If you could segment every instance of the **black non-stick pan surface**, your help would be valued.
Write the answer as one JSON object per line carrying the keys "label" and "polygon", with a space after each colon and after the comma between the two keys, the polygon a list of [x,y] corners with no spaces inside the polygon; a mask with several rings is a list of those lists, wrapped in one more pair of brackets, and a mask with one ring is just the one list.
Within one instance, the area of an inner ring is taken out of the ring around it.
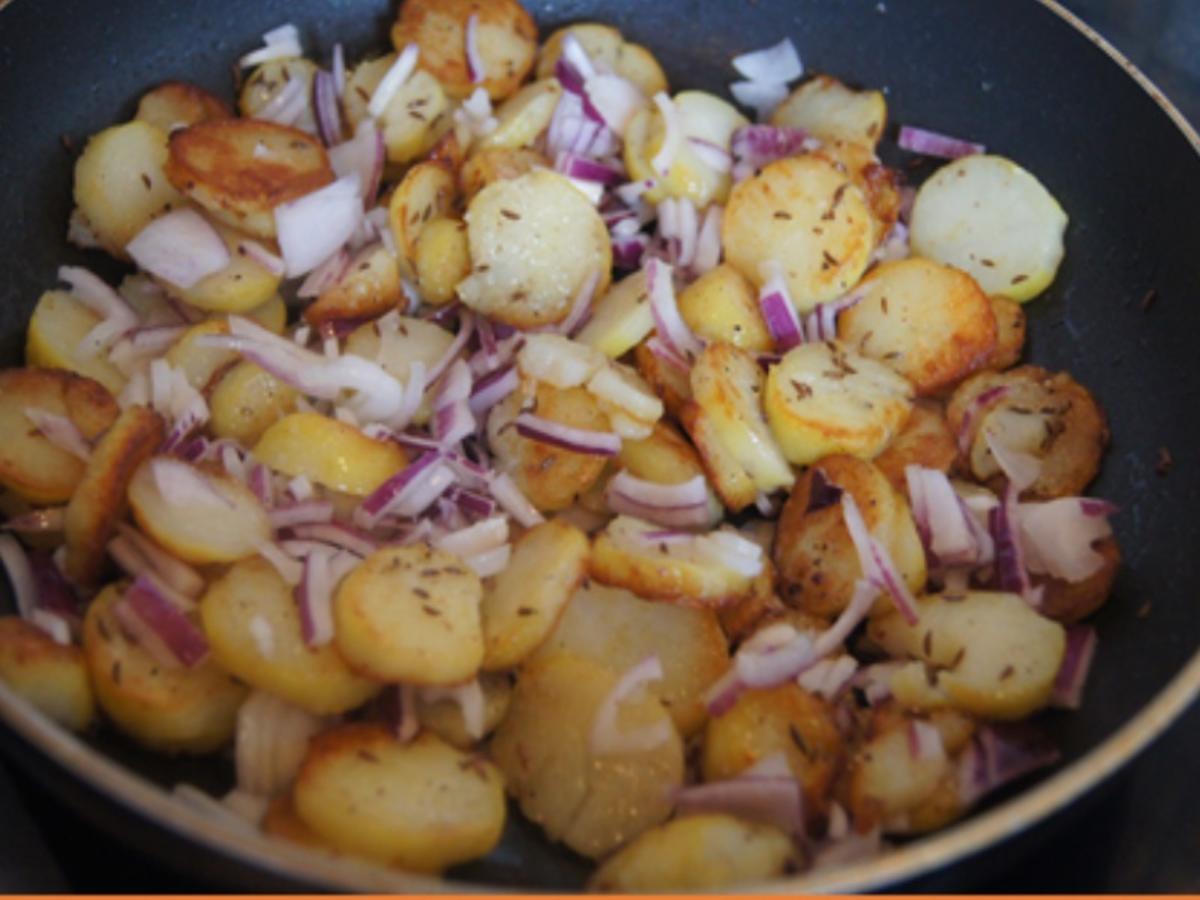
{"label": "black non-stick pan surface", "polygon": [[[1030,0],[742,0],[553,0],[528,3],[543,29],[579,19],[605,20],[655,51],[673,84],[725,93],[731,55],[791,36],[809,68],[887,91],[891,122],[916,124],[977,140],[1035,172],[1070,215],[1066,260],[1052,289],[1030,305],[1029,360],[1069,372],[1095,392],[1111,420],[1112,445],[1094,492],[1120,505],[1114,523],[1126,560],[1111,602],[1095,619],[1102,639],[1084,708],[1077,714],[1047,714],[1042,721],[1065,751],[1062,767],[947,833],[902,851],[898,864],[843,875],[837,886],[879,886],[928,872],[936,866],[977,853],[1011,831],[1021,831],[1095,785],[1176,715],[1200,683],[1200,530],[1197,526],[1200,297],[1200,157],[1193,142],[1155,97],[1053,7]],[[109,263],[65,244],[74,153],[89,134],[132,115],[140,92],[163,79],[187,79],[232,99],[231,63],[266,30],[288,20],[299,24],[311,52],[344,41],[351,59],[383,46],[395,5],[389,0],[213,0],[195,4],[170,0],[14,0],[0,15],[0,363],[20,364],[25,320],[60,263],[71,262],[116,275]],[[0,741],[15,762],[90,818],[176,865],[183,863],[249,888],[289,887],[278,859],[255,868],[254,850],[223,844],[185,817],[182,825],[161,825],[159,808],[71,744],[62,744],[10,715]],[[524,831],[491,860],[450,874],[495,885],[570,887],[578,884],[580,865]],[[174,762],[143,754],[112,735],[99,734],[91,743],[161,785],[184,779],[219,789],[228,775],[227,761]],[[905,160],[893,147],[883,152],[890,163]]]}

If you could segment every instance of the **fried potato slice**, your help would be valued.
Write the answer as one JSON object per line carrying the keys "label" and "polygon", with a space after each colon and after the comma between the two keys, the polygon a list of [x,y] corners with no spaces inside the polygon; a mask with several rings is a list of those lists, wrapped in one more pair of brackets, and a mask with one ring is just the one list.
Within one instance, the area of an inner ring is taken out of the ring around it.
{"label": "fried potato slice", "polygon": [[529,819],[542,826],[553,840],[561,841],[576,852],[597,859],[670,816],[672,790],[682,783],[684,767],[682,744],[659,700],[647,692],[632,695],[618,706],[617,725],[619,732],[666,727],[663,741],[651,747],[625,753],[594,753],[591,746],[594,722],[601,705],[615,687],[618,676],[599,664],[566,653],[555,653],[522,667],[509,711],[492,740],[492,756],[503,773],[507,787]]}
{"label": "fried potato slice", "polygon": [[265,121],[248,119],[227,119],[200,123],[171,134],[169,156],[164,170],[172,185],[226,224],[262,238],[275,238],[274,207],[317,190],[335,179],[323,146],[316,138],[300,130]]}
{"label": "fried potato slice", "polygon": [[388,162],[399,165],[409,163],[427,154],[434,146],[439,137],[442,123],[448,121],[450,106],[442,86],[435,77],[424,71],[417,70],[398,88],[381,115],[372,118],[369,109],[370,101],[379,84],[396,60],[396,54],[390,54],[362,62],[349,74],[343,101],[348,122],[355,127],[370,116],[382,130]]}
{"label": "fried potato slice", "polygon": [[363,249],[353,258],[346,273],[336,284],[322,292],[316,300],[304,309],[303,315],[306,322],[316,325],[329,321],[375,317],[395,308],[402,298],[400,275],[396,260],[382,244],[374,244]]}
{"label": "fried potato slice", "polygon": [[552,631],[568,601],[586,573],[590,544],[581,530],[561,519],[555,519],[532,527],[515,542],[508,566],[495,577],[484,592],[481,610],[485,651],[483,667],[491,671],[508,669],[516,666],[536,649]]}
{"label": "fried potato slice", "polygon": [[88,356],[79,351],[84,338],[100,323],[100,318],[66,291],[53,290],[43,293],[35,307],[26,333],[25,356],[27,365],[67,370],[95,380],[114,394],[118,394],[127,382],[125,375],[103,354]]}
{"label": "fried potato slice", "polygon": [[967,273],[929,260],[914,257],[880,264],[863,279],[857,290],[863,293],[862,300],[838,316],[838,338],[861,354],[886,363],[910,381],[919,395],[927,396],[940,393],[987,363],[996,346],[997,325],[990,300]]}
{"label": "fried potato slice", "polygon": [[427,303],[434,305],[447,305],[456,298],[457,285],[470,274],[471,265],[466,223],[459,219],[439,218],[427,223],[418,236],[414,249],[413,265],[420,294]]}
{"label": "fried potato slice", "polygon": [[499,771],[486,759],[458,751],[431,734],[422,734],[405,745],[381,724],[356,723],[339,726],[314,738],[292,793],[294,808],[299,819],[330,845],[342,852],[415,871],[432,872],[487,854],[499,840],[505,821],[504,787]]}
{"label": "fried potato slice", "polygon": [[225,102],[199,86],[181,81],[167,81],[142,95],[134,119],[146,122],[169,134],[177,129],[210,120],[229,118],[234,114]]}
{"label": "fried potato slice", "polygon": [[[311,98],[313,81],[317,68],[315,63],[303,57],[285,57],[267,61],[256,67],[244,81],[238,96],[238,105],[241,115],[247,118],[255,118],[284,90],[285,86],[294,81],[301,83],[304,98]],[[306,103],[291,125],[309,134],[317,134],[317,127],[313,103]]]}
{"label": "fried potato slice", "polygon": [[678,298],[679,313],[691,330],[703,340],[723,342],[753,353],[767,353],[774,350],[774,342],[762,316],[753,287],[734,267],[723,263],[709,271],[683,289]]}
{"label": "fried potato slice", "polygon": [[94,693],[101,709],[118,729],[149,748],[170,753],[202,754],[212,752],[228,742],[234,733],[238,709],[247,694],[246,688],[223,670],[217,663],[209,659],[191,668],[164,666],[124,631],[112,608],[123,596],[123,583],[108,585],[90,604],[83,626],[83,648]]}
{"label": "fried potato slice", "polygon": [[268,427],[254,447],[252,455],[270,468],[292,477],[303,475],[315,483],[336,491],[357,496],[366,496],[407,465],[408,460],[403,450],[393,442],[369,438],[358,428],[317,413],[299,412],[289,414]]}
{"label": "fried potato slice", "polygon": [[121,413],[95,446],[81,479],[66,508],[64,530],[66,549],[65,569],[68,576],[80,584],[94,584],[99,580],[104,566],[106,547],[116,523],[123,515],[127,505],[127,488],[137,468],[157,450],[166,435],[163,420],[157,413],[143,406],[130,406]]}
{"label": "fried potato slice", "polygon": [[67,419],[87,442],[95,440],[113,423],[119,412],[116,402],[105,387],[92,379],[57,369],[24,368],[0,370],[0,433],[6,436],[0,448],[0,484],[33,504],[66,503],[84,475],[85,464],[81,459],[51,442],[26,415],[26,411],[38,411]]}
{"label": "fried potato slice", "polygon": [[[479,737],[469,733],[463,705],[454,699],[443,696],[435,700],[425,697],[428,692],[420,689],[417,693],[416,711],[421,727],[427,729],[452,746],[465,751],[475,747],[479,742]],[[507,673],[497,673],[483,672],[477,678],[482,697],[482,733],[486,736],[496,729],[507,713],[513,690],[512,677]]]}
{"label": "fried potato slice", "polygon": [[887,120],[887,104],[882,92],[875,90],[854,90],[830,75],[818,75],[796,88],[775,110],[770,117],[771,124],[802,129],[824,141],[842,141],[855,142],[872,149],[883,135]]}
{"label": "fried potato slice", "polygon": [[559,653],[568,653],[604,666],[618,676],[650,655],[658,656],[663,670],[663,679],[647,685],[647,691],[660,700],[684,738],[699,732],[708,716],[702,699],[706,690],[724,674],[729,665],[728,647],[718,621],[711,610],[645,600],[627,591],[589,581],[576,590],[550,635],[532,657],[534,661]]}
{"label": "fried potato slice", "polygon": [[394,237],[403,257],[408,261],[414,260],[417,242],[425,226],[431,221],[452,215],[457,196],[457,187],[453,173],[443,164],[432,162],[421,162],[409,169],[389,200],[389,220]]}
{"label": "fried potato slice", "polygon": [[595,397],[584,388],[557,389],[547,384],[526,379],[519,388],[494,407],[489,414],[487,424],[488,439],[498,467],[512,476],[518,486],[533,505],[543,512],[563,511],[599,479],[605,467],[605,457],[579,453],[521,436],[512,422],[527,407],[543,418],[579,429],[607,431],[610,426]]}
{"label": "fried potato slice", "polygon": [[82,650],[77,646],[60,644],[39,628],[16,616],[2,616],[0,620],[0,680],[46,715],[70,730],[83,732],[95,719],[95,702]]}
{"label": "fried potato slice", "polygon": [[183,374],[190,386],[201,392],[206,392],[212,383],[240,359],[238,351],[222,347],[207,346],[206,339],[211,336],[229,334],[228,321],[223,317],[203,321],[189,327],[164,355],[164,359],[170,366]]}
{"label": "fried potato slice", "polygon": [[455,555],[420,544],[384,547],[371,555],[341,582],[335,597],[336,642],[340,652],[355,669],[380,681],[430,685],[451,685],[473,677],[484,660],[484,642],[480,612],[482,586],[479,577]]}
{"label": "fried potato slice", "polygon": [[645,270],[638,270],[615,283],[593,303],[591,316],[576,337],[577,341],[598,350],[613,359],[618,359],[648,336],[655,329],[646,285]]}
{"label": "fried potato slice", "polygon": [[587,197],[564,177],[551,171],[534,171],[513,179],[494,182],[475,195],[466,213],[473,273],[458,286],[459,297],[467,306],[513,326],[526,328],[557,323],[567,316],[578,293],[590,277],[599,277],[594,294],[599,297],[607,289],[612,265],[611,243],[602,219]]}
{"label": "fried potato slice", "polygon": [[496,111],[497,127],[480,139],[479,146],[485,148],[491,147],[514,149],[531,146],[537,138],[548,126],[562,92],[562,87],[556,78],[544,78],[523,87],[504,102]]}
{"label": "fried potato slice", "polygon": [[871,212],[860,188],[832,162],[817,155],[784,158],[765,167],[760,173],[733,186],[722,220],[722,240],[726,260],[758,287],[769,277],[763,266],[779,265],[794,304],[802,312],[810,311],[818,302],[830,301],[846,293],[860,278],[868,263],[877,235]]}
{"label": "fried potato slice", "polygon": [[729,815],[712,813],[686,816],[645,831],[603,863],[588,882],[591,890],[627,894],[642,894],[675,891],[716,891],[753,883],[765,883],[800,869],[802,861],[792,839],[775,827],[748,822]]}
{"label": "fried potato slice", "polygon": [[378,693],[380,685],[353,672],[332,643],[310,648],[303,639],[300,615],[293,590],[269,562],[255,555],[235,563],[210,585],[200,601],[201,621],[216,660],[233,675],[257,689],[268,691],[316,715],[337,715],[358,707]]}
{"label": "fried potato slice", "polygon": [[125,247],[154,217],[183,204],[184,199],[169,180],[168,138],[166,132],[144,121],[135,121],[109,127],[91,137],[75,164],[74,179],[74,196],[79,212],[105,250],[118,258],[126,259]]}
{"label": "fried potato slice", "polygon": [[[465,98],[481,85],[493,100],[503,99],[511,94],[521,85],[532,68],[537,50],[537,27],[533,19],[517,0],[490,0],[486,4],[473,0],[404,0],[391,33],[393,46],[398,50],[415,43],[420,51],[418,66],[436,77],[450,97]],[[466,52],[466,31],[471,17],[476,17],[476,41],[483,72],[473,73],[469,70]],[[478,83],[472,78],[473,74],[480,76]]]}
{"label": "fried potato slice", "polygon": [[128,484],[128,500],[135,519],[144,531],[172,554],[188,562],[199,564],[232,562],[254,554],[257,547],[271,539],[272,529],[266,511],[254,493],[244,484],[221,469],[199,467],[172,457],[156,456],[139,465]]}
{"label": "fried potato slice", "polygon": [[245,447],[254,445],[268,428],[294,409],[299,392],[252,362],[243,361],[225,372],[216,383],[209,401],[211,415],[210,426],[217,437],[232,438]]}
{"label": "fried potato slice", "polygon": [[997,337],[996,344],[987,362],[987,368],[1002,370],[1012,367],[1019,361],[1023,351],[1026,338],[1027,323],[1023,306],[1015,300],[999,295],[993,295],[990,300],[997,325]]}
{"label": "fried potato slice", "polygon": [[170,294],[199,309],[213,312],[245,314],[267,302],[275,296],[282,279],[261,263],[240,249],[240,245],[245,239],[244,235],[222,223],[213,223],[230,252],[230,262],[222,269],[207,276],[189,288],[182,289],[165,281],[158,282]]}
{"label": "fried potato slice", "polygon": [[939,405],[925,401],[917,401],[913,406],[911,415],[887,447],[873,461],[895,489],[903,494],[907,494],[906,466],[914,465],[949,473],[957,457],[957,448],[954,435],[947,424],[944,413]]}
{"label": "fried potato slice", "polygon": [[626,41],[620,32],[610,25],[593,22],[581,22],[562,27],[551,34],[542,45],[538,58],[536,72],[537,78],[547,78],[553,75],[567,34],[577,39],[593,63],[610,70],[634,83],[647,98],[667,89],[667,80],[661,68],[650,52],[640,45]]}

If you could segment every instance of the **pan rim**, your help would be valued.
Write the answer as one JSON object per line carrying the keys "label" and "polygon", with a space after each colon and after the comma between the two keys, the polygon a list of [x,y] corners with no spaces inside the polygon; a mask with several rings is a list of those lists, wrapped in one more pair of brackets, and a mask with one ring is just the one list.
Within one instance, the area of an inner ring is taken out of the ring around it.
{"label": "pan rim", "polygon": [[[1200,694],[1200,648],[1149,704],[1097,746],[1061,771],[990,810],[872,860],[767,883],[740,887],[739,891],[761,893],[878,891],[968,858],[1022,832],[1081,798],[1121,769],[1179,719]],[[56,765],[130,811],[208,849],[250,866],[295,881],[303,879],[335,888],[387,892],[486,892],[506,889],[390,870],[367,863],[318,853],[251,831],[233,831],[211,816],[186,805],[145,778],[93,748],[40,713],[0,681],[0,720]],[[1171,120],[1200,157],[1200,133],[1146,74],[1105,38],[1057,0],[1037,0],[1118,64]],[[11,0],[0,0],[1,11]]]}

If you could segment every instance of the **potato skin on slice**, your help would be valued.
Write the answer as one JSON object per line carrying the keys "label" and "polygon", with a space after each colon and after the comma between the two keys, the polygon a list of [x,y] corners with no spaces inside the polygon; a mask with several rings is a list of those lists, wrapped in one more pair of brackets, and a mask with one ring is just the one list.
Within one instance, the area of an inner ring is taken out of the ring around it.
{"label": "potato skin on slice", "polygon": [[302,131],[262,120],[231,119],[202,122],[171,134],[165,172],[172,185],[227,224],[263,238],[275,238],[274,208],[318,189],[335,180],[328,158],[319,140]]}

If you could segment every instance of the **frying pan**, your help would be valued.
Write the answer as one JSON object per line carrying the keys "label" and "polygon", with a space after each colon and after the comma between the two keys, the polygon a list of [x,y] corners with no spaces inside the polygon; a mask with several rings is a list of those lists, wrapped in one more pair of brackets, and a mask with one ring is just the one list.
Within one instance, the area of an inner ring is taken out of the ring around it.
{"label": "frying pan", "polygon": [[[1048,186],[1071,216],[1065,263],[1052,289],[1030,306],[1029,360],[1069,372],[1094,391],[1108,412],[1114,439],[1094,492],[1120,505],[1114,526],[1127,560],[1110,602],[1096,618],[1102,643],[1083,709],[1075,715],[1046,714],[1041,722],[1063,749],[1064,763],[1037,781],[1009,792],[963,822],[874,861],[769,886],[779,890],[871,889],[901,884],[977,855],[1069,806],[1102,783],[1177,718],[1200,691],[1200,570],[1195,513],[1200,487],[1193,445],[1200,376],[1193,343],[1200,330],[1200,275],[1191,223],[1200,204],[1200,139],[1137,70],[1051,1],[971,2],[956,0],[759,0],[719,3],[709,0],[526,0],[543,29],[586,18],[607,21],[655,50],[673,84],[724,92],[731,54],[792,36],[809,68],[887,90],[891,119],[966,136],[1022,163]],[[0,159],[0,365],[20,364],[23,329],[35,301],[62,262],[89,265],[110,276],[118,270],[65,244],[73,154],[88,134],[132,115],[140,91],[167,78],[188,79],[229,98],[231,61],[283,20],[299,24],[308,46],[326,53],[340,39],[353,59],[384,45],[393,0],[211,0],[195,4],[164,0],[18,0],[0,11],[0,114],[6,126]],[[107,732],[82,741],[58,731],[0,689],[0,743],[13,762],[91,820],[166,859],[246,888],[436,889],[448,883],[327,860],[251,835],[230,833],[202,814],[182,808],[159,788],[184,780],[218,791],[228,777],[228,763],[153,758]],[[582,865],[517,823],[491,858],[450,872],[451,884],[569,888],[580,884]],[[1155,473],[1161,447],[1178,461],[1166,477]]]}

